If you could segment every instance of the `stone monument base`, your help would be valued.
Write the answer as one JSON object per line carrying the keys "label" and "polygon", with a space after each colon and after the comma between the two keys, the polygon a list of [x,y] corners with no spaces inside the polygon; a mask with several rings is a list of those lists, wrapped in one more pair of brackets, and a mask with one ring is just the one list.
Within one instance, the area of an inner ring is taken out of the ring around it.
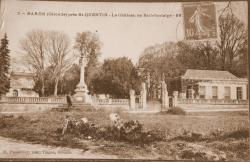
{"label": "stone monument base", "polygon": [[80,102],[87,103],[91,103],[91,96],[88,94],[89,90],[88,92],[87,87],[86,85],[80,86],[78,85],[75,91],[76,93],[74,96],[74,100]]}

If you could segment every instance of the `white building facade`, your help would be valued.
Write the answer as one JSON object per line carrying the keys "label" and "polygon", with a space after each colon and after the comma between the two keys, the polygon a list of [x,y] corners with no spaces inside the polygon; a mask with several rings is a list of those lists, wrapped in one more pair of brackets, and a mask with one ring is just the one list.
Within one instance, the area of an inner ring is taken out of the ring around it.
{"label": "white building facade", "polygon": [[188,69],[184,75],[180,77],[179,78],[177,83],[175,87],[178,87],[177,91],[181,92],[182,99],[183,98],[203,99],[226,100],[248,100],[248,79],[244,78],[239,78],[227,71],[207,70],[198,70]]}
{"label": "white building facade", "polygon": [[6,97],[39,97],[39,94],[37,93],[33,90],[34,86],[34,81],[33,79],[34,75],[33,73],[21,72],[11,72],[10,77],[10,88],[8,93],[6,93]]}

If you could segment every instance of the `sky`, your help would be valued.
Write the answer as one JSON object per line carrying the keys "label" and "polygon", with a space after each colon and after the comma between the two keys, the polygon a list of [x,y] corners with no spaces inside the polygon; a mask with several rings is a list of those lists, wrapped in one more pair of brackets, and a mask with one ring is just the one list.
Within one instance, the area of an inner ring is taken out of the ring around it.
{"label": "sky", "polygon": [[[77,32],[91,31],[97,33],[102,43],[101,54],[100,60],[112,57],[114,58],[119,57],[126,56],[136,63],[140,55],[146,47],[170,41],[178,41],[183,40],[184,34],[183,17],[176,17],[176,14],[182,14],[182,5],[180,2],[176,3],[171,2],[165,3],[125,3],[103,2],[57,2],[35,1],[28,1],[4,0],[1,6],[1,11],[3,22],[3,26],[1,29],[1,38],[4,32],[8,33],[9,43],[9,48],[11,51],[12,65],[18,67],[23,65],[22,61],[24,56],[20,48],[19,41],[25,38],[26,33],[34,29],[49,30],[55,30],[64,32],[69,35],[72,47]],[[233,2],[233,9],[239,18],[246,23],[247,21],[247,2]],[[169,17],[131,17],[115,16],[115,14],[120,14],[127,14],[162,14],[173,15]],[[215,2],[217,15],[220,9],[228,4],[224,2]],[[102,13],[102,16],[79,16],[78,13]],[[28,12],[38,12],[45,13],[45,16],[27,15]],[[47,13],[64,13],[68,16],[48,16]],[[70,14],[75,14],[78,16],[73,16]],[[108,13],[108,17],[104,15]]]}

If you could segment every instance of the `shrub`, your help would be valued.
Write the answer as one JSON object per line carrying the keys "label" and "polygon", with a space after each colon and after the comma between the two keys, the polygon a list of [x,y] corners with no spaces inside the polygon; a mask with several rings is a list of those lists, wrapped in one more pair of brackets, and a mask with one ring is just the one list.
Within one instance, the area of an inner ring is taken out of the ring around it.
{"label": "shrub", "polygon": [[[163,130],[162,132],[154,130],[148,131],[143,131],[143,125],[136,120],[131,120],[123,123],[121,127],[117,127],[116,125],[100,126],[98,126],[93,123],[87,122],[88,123],[79,122],[73,119],[74,120],[70,120],[67,127],[66,134],[74,136],[76,136],[79,138],[89,138],[99,140],[99,139],[103,139],[113,141],[122,141],[137,144],[144,144],[152,142],[157,141],[163,140],[165,137],[165,133]],[[62,128],[59,128],[55,130],[55,132],[59,137],[62,132]]]}
{"label": "shrub", "polygon": [[7,125],[5,119],[2,117],[0,117],[0,128],[5,128]]}
{"label": "shrub", "polygon": [[186,113],[182,108],[178,107],[174,107],[170,108],[167,112],[167,114],[180,115],[185,115]]}
{"label": "shrub", "polygon": [[249,138],[249,129],[246,127],[242,127],[244,128],[239,128],[235,130],[225,132],[222,130],[216,130],[210,133],[209,139],[210,138],[212,140],[224,140],[228,138],[240,139],[245,138]]}
{"label": "shrub", "polygon": [[249,129],[247,128],[242,128],[235,130],[231,132],[229,132],[223,133],[225,134],[221,137],[224,138],[233,138],[238,139],[245,138],[249,138]]}

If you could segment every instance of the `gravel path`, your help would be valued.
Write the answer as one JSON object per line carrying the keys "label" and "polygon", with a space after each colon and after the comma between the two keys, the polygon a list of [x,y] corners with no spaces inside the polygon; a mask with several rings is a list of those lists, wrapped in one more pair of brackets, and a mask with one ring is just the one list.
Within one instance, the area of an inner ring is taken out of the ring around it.
{"label": "gravel path", "polygon": [[17,141],[12,139],[1,137],[0,138],[0,157],[3,158],[74,158],[95,159],[115,159],[118,157],[111,155],[107,155],[95,153],[92,153],[94,149],[89,149],[88,151],[84,151],[80,149],[65,148],[61,147],[56,147],[48,146],[37,144],[26,143],[22,141]]}

